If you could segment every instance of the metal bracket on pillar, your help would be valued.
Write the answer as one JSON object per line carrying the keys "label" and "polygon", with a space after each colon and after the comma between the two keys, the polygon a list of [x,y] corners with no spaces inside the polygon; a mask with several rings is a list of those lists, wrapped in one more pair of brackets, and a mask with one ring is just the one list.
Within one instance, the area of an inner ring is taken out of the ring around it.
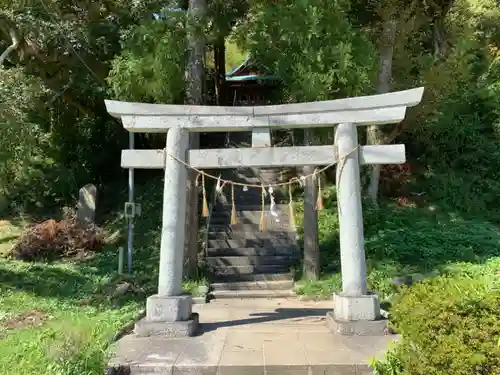
{"label": "metal bracket on pillar", "polygon": [[125,218],[130,219],[132,219],[137,216],[137,217],[141,216],[141,205],[138,203],[130,202],[126,202],[124,206],[124,214]]}

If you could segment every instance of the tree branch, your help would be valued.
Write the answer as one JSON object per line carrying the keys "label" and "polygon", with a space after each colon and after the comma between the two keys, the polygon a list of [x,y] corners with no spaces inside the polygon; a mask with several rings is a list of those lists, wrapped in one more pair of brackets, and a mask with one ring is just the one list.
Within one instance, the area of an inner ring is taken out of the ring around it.
{"label": "tree branch", "polygon": [[[41,49],[35,42],[24,37],[13,22],[0,14],[0,39],[6,40],[9,39],[13,42],[0,56],[0,70],[3,63],[13,52],[17,52],[20,63],[26,68],[33,71],[45,84],[49,88],[57,92],[64,86],[68,79],[62,75],[66,71],[60,67],[69,61],[61,61],[58,55]],[[77,109],[82,115],[87,116],[92,115],[92,110],[81,105],[71,89],[65,89],[62,95],[63,100],[69,105]],[[53,64],[57,64],[57,69],[52,69],[54,73],[50,73],[50,67],[54,68]]]}
{"label": "tree branch", "polygon": [[20,41],[16,33],[12,30],[9,32],[12,42],[12,43],[0,56],[0,69],[2,69],[3,64],[6,59],[10,56],[10,54],[18,48],[20,44]]}

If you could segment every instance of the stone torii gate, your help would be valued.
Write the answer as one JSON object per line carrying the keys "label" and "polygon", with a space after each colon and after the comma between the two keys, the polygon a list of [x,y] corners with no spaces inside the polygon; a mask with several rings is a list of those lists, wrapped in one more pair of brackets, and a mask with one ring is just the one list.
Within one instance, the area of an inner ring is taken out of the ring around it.
{"label": "stone torii gate", "polygon": [[[106,101],[107,110],[112,115],[121,119],[125,129],[130,132],[167,133],[166,150],[122,150],[122,168],[165,169],[158,293],[146,299],[146,318],[136,323],[135,332],[141,336],[160,335],[171,337],[190,336],[195,333],[198,323],[198,316],[192,313],[192,297],[182,294],[183,250],[185,233],[187,169],[179,160],[199,169],[251,167],[276,167],[314,165],[327,165],[341,159],[337,167],[338,199],[342,285],[342,292],[334,295],[334,310],[327,315],[331,331],[347,334],[383,334],[387,324],[381,317],[378,297],[367,290],[359,164],[395,164],[405,162],[405,146],[401,145],[358,146],[357,126],[396,123],[404,119],[407,107],[416,106],[422,99],[423,87],[409,90],[385,94],[319,102],[251,107],[232,107],[165,105]],[[330,127],[338,123],[335,134],[335,146],[270,147],[270,128]],[[252,131],[252,148],[188,150],[188,132],[232,132]]]}

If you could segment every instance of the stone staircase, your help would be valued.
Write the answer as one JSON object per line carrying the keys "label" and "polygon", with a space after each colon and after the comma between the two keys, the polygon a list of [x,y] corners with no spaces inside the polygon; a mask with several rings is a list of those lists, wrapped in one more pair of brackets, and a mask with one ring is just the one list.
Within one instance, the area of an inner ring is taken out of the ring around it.
{"label": "stone staircase", "polygon": [[[212,272],[211,297],[216,299],[233,298],[265,298],[294,296],[294,276],[291,268],[300,262],[300,252],[296,239],[296,231],[290,225],[288,204],[276,204],[277,217],[273,217],[270,212],[269,197],[266,197],[264,216],[265,229],[262,233],[259,229],[261,217],[261,189],[249,187],[246,191],[241,187],[235,186],[235,199],[237,215],[237,224],[231,226],[231,191],[229,187],[225,188],[223,196],[219,196],[211,215],[208,230],[205,259]],[[223,171],[222,177],[229,180],[252,184],[260,184],[257,170],[245,169]],[[275,201],[279,202],[281,198],[279,192],[274,192]]]}
{"label": "stone staircase", "polygon": [[290,268],[299,261],[300,253],[295,238],[295,232],[290,229],[288,218],[283,212],[288,206],[278,206],[276,210],[280,210],[280,223],[276,223],[270,215],[267,207],[265,214],[266,231],[259,232],[260,212],[260,207],[254,206],[240,207],[237,212],[238,224],[230,226],[230,218],[231,206],[221,205],[214,210],[211,220],[212,225],[209,229],[206,261],[212,270],[213,281],[212,286],[212,294],[215,299],[241,297],[286,297],[294,295],[293,288],[294,283],[293,274]]}

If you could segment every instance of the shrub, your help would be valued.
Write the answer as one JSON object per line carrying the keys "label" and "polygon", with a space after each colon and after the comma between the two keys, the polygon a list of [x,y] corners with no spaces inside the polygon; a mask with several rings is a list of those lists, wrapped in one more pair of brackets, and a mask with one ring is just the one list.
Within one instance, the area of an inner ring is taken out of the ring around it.
{"label": "shrub", "polygon": [[395,301],[391,319],[395,328],[403,337],[402,341],[394,348],[384,361],[375,365],[376,373],[381,374],[420,375],[489,375],[500,374],[500,292],[492,286],[494,278],[482,276],[473,279],[461,274],[460,276],[442,276],[403,290]]}

